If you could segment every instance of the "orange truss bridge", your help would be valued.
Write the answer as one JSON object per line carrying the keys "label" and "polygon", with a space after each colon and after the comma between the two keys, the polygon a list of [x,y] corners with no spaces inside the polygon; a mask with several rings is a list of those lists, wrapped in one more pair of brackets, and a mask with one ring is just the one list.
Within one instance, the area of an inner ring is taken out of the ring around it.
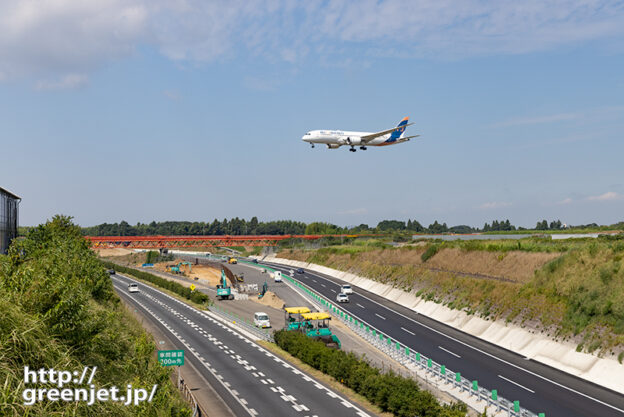
{"label": "orange truss bridge", "polygon": [[378,235],[345,235],[229,235],[207,236],[86,236],[85,238],[92,242],[92,248],[134,248],[138,249],[189,248],[214,247],[249,246],[275,246],[280,241],[288,239],[293,239],[316,240],[327,237],[335,237],[340,238],[344,237],[352,238],[368,236],[370,237]]}

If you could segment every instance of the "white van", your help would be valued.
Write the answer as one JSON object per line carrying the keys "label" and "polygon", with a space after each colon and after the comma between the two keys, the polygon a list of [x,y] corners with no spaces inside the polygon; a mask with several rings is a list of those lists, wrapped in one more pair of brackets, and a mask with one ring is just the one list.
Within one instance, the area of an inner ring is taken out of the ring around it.
{"label": "white van", "polygon": [[271,326],[269,317],[266,313],[262,312],[258,312],[254,313],[254,324],[256,327],[263,328],[270,328]]}
{"label": "white van", "polygon": [[133,293],[138,293],[139,291],[138,285],[134,283],[130,283],[128,287],[128,292]]}
{"label": "white van", "polygon": [[274,274],[274,282],[282,282],[282,272],[280,271],[275,271]]}

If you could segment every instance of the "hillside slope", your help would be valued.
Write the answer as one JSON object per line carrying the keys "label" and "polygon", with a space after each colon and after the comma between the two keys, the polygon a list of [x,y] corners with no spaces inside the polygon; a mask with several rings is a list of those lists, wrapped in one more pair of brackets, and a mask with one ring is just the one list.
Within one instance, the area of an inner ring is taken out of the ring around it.
{"label": "hillside slope", "polygon": [[364,276],[415,293],[424,298],[491,319],[503,319],[564,339],[572,337],[578,344],[579,350],[619,355],[620,360],[624,359],[624,315],[624,269],[620,266],[624,251],[624,239],[621,235],[568,243],[532,242],[445,243],[428,243],[397,248],[369,246],[344,246],[324,248],[316,250],[282,250],[278,257],[314,263]]}

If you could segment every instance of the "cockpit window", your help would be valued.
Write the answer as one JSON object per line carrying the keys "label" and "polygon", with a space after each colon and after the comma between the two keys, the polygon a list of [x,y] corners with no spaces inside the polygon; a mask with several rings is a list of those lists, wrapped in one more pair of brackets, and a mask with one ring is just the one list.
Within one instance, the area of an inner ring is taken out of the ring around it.
{"label": "cockpit window", "polygon": [[311,135],[311,132],[307,132],[306,135],[307,136]]}

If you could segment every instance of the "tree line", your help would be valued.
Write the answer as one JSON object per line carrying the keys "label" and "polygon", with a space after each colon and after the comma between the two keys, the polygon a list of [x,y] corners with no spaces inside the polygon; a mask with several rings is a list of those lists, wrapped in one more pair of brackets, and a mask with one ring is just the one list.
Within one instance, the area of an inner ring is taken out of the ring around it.
{"label": "tree line", "polygon": [[[85,236],[119,236],[172,235],[282,235],[291,234],[295,235],[336,234],[395,233],[436,234],[446,233],[465,234],[469,233],[524,230],[528,229],[511,224],[510,220],[494,220],[490,223],[486,222],[482,228],[463,225],[448,226],[445,222],[441,223],[436,220],[427,226],[422,225],[418,220],[382,220],[375,227],[364,224],[356,226],[343,227],[324,222],[317,222],[307,223],[289,220],[281,220],[261,222],[255,216],[248,220],[236,217],[231,219],[216,220],[209,222],[171,221],[130,224],[124,220],[118,223],[105,223],[94,226],[81,228]],[[534,230],[560,230],[570,226],[566,226],[560,220],[546,221],[538,221]],[[605,228],[624,229],[624,221],[610,226],[600,226],[595,223],[584,225],[574,226],[574,228]]]}

